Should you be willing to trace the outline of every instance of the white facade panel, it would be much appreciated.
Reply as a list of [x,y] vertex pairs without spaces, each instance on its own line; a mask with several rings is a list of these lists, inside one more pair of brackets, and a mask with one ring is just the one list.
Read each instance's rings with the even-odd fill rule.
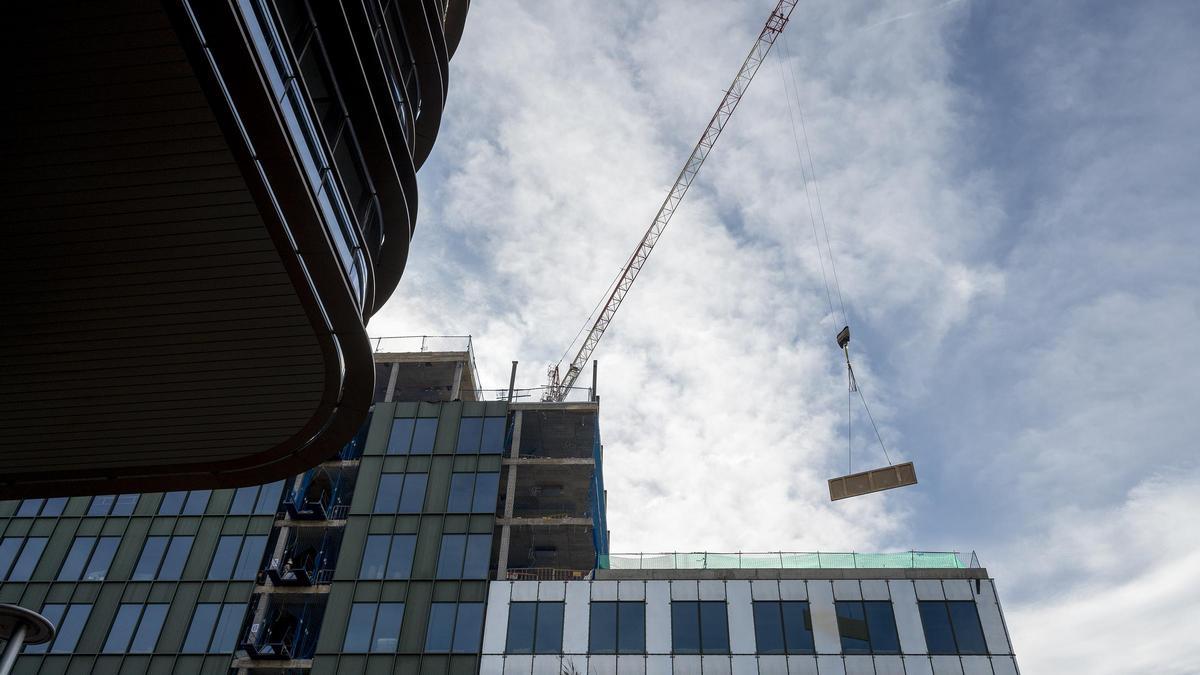
[[844,657],[844,663],[846,675],[876,675],[873,657],[869,655],[848,655]]
[[703,675],[701,665],[701,657],[697,655],[681,655],[673,657],[673,671],[674,675]]
[[993,675],[993,672],[989,656],[964,656],[961,658],[964,675]]
[[875,675],[906,675],[903,657],[899,656],[878,656],[874,657]]
[[699,599],[698,590],[698,580],[677,580],[670,582],[671,592],[671,600],[693,601]]
[[502,581],[494,581],[489,584],[489,590],[482,646],[484,654],[501,654],[505,649],[509,599],[511,592],[512,582]]
[[[647,626],[646,645],[648,654],[670,654],[672,649],[671,638],[671,618],[670,611],[671,589],[670,582],[664,581],[649,581],[646,585],[646,622]],[[648,671],[652,665],[648,663]]]
[[904,656],[904,662],[906,675],[932,675],[933,671],[929,657],[923,656]]
[[[672,675],[672,660],[670,656],[660,655],[652,655],[647,657],[646,662],[646,675]],[[654,583],[667,583],[665,582],[651,582]]]
[[754,654],[756,649],[750,581],[742,580],[733,580],[726,583],[728,622],[731,654]]
[[788,660],[786,656],[780,655],[765,655],[757,657],[758,675],[789,675],[788,664]]
[[993,584],[991,580],[982,580],[980,588],[980,594],[976,600],[979,615],[988,651],[993,654],[1013,654],[997,601]]
[[512,592],[511,599],[514,601],[536,601],[537,597],[539,581],[516,581],[512,582]]
[[529,655],[511,655],[505,657],[503,675],[531,675],[533,657]]
[[591,582],[591,599],[598,601],[616,601],[618,598],[618,582],[610,580],[599,580]]
[[769,601],[780,600],[780,590],[779,586],[780,582],[773,580],[755,580],[751,582],[752,586],[752,600]]
[[536,655],[533,659],[533,675],[562,675],[562,657],[558,655]]
[[949,579],[942,582],[944,592],[947,600],[965,601],[974,599],[973,587],[973,581],[969,581],[964,579]]
[[592,655],[587,661],[588,667],[586,671],[587,675],[616,675],[617,671],[616,655]]
[[1018,670],[1014,657],[992,657],[992,666],[994,675],[1018,675]]
[[924,654],[928,652],[917,602],[917,598],[913,582],[906,580],[890,580],[888,584],[893,606],[902,654]]
[[537,599],[540,601],[563,601],[565,596],[565,588],[566,582],[562,581],[540,581],[538,588],[538,595]]
[[711,601],[726,600],[726,595],[725,582],[714,580],[699,580],[698,596],[700,600]]
[[817,657],[818,675],[845,675],[845,667],[842,657],[838,656],[833,656],[823,655]]
[[732,658],[732,675],[760,675],[758,664],[755,656],[751,655],[734,655]]
[[618,585],[618,599],[624,601],[645,601],[645,581],[620,581]]
[[480,668],[480,675],[503,675],[504,657],[499,655],[485,655],[481,657]]
[[863,599],[870,601],[883,601],[891,599],[888,589],[888,582],[885,580],[863,580],[860,585]]
[[788,656],[787,660],[789,668],[789,675],[818,675],[817,662],[815,656]]
[[577,673],[580,675],[587,675],[588,671],[587,665],[588,657],[585,655],[576,654],[572,655],[566,655],[562,656],[561,666],[563,673]]
[[783,580],[779,582],[780,599],[788,601],[802,601],[808,599],[808,590],[805,582],[801,580]]
[[582,654],[587,652],[588,648],[589,624],[590,616],[589,589],[590,583],[585,581],[566,582],[565,595],[564,619],[563,652],[570,654]]
[[702,657],[702,663],[703,675],[732,675],[731,658],[728,656],[720,656],[708,655]]
[[646,658],[639,655],[624,655],[617,658],[617,675],[646,675]]
[[818,654],[840,654],[841,646],[834,603],[832,585],[830,581],[810,581],[807,585],[815,647]]
[[846,601],[858,600],[862,600],[861,588],[858,580],[834,580],[833,587],[834,599]]
[[962,669],[960,660],[958,656],[932,656],[931,659],[934,675],[964,675]]
[[915,580],[916,595],[918,600],[944,600],[945,598],[941,580]]

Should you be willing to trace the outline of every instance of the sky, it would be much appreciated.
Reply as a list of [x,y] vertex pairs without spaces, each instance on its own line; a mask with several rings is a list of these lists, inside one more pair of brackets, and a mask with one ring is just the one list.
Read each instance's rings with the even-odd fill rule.
[[[974,551],[996,581],[1020,665],[1028,673],[1194,673],[1200,621],[1200,414],[1200,191],[1200,4],[1183,1],[1015,3],[985,0],[816,0],[800,3],[597,350],[612,551]],[[518,387],[540,386],[632,252],[761,28],[773,1],[688,0],[581,2],[475,1],[451,69],[449,100],[433,156],[420,173],[420,210],[407,270],[393,298],[370,323],[371,335],[471,334],[484,387],[506,386],[511,360],[519,360]],[[846,367],[833,338],[844,323],[836,291],[826,296],[831,251],[847,312],[855,370],[893,461],[915,461],[919,486],[830,504],[825,481],[848,470]],[[851,402],[852,458],[856,471],[887,463],[859,403]]]

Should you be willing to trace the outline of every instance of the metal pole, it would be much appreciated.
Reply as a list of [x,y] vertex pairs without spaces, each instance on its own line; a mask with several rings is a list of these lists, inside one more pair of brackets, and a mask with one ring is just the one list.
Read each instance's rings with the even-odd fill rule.
[[512,363],[507,399],[509,403],[513,403],[515,380],[517,369],[518,361],[514,360]]
[[26,635],[28,628],[27,624],[22,621],[18,620],[15,624],[6,644],[2,655],[0,655],[0,675],[9,675],[21,650],[24,645]]
[[598,361],[593,359],[592,386],[592,398],[594,402],[598,396],[598,383],[597,379],[598,375]]

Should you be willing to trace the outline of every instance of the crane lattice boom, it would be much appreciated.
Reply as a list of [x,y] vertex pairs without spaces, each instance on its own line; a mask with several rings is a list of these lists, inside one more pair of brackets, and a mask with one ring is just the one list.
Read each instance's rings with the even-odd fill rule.
[[661,206],[628,262],[596,320],[585,337],[582,346],[571,362],[567,372],[560,380],[557,366],[550,368],[551,379],[545,395],[546,400],[562,401],[580,374],[674,213],[778,36],[783,30],[798,0],[779,0],[766,22],[761,32]]

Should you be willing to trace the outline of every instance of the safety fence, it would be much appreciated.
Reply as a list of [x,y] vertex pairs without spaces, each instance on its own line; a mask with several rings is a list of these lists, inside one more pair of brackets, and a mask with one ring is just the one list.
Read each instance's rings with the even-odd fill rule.
[[964,561],[958,552],[907,551],[890,553],[820,552],[719,553],[711,552],[640,553],[599,555],[597,563],[598,568],[618,570],[661,569],[842,569],[853,568],[870,569],[891,568],[914,569],[957,569],[980,566],[973,551],[968,561]]

